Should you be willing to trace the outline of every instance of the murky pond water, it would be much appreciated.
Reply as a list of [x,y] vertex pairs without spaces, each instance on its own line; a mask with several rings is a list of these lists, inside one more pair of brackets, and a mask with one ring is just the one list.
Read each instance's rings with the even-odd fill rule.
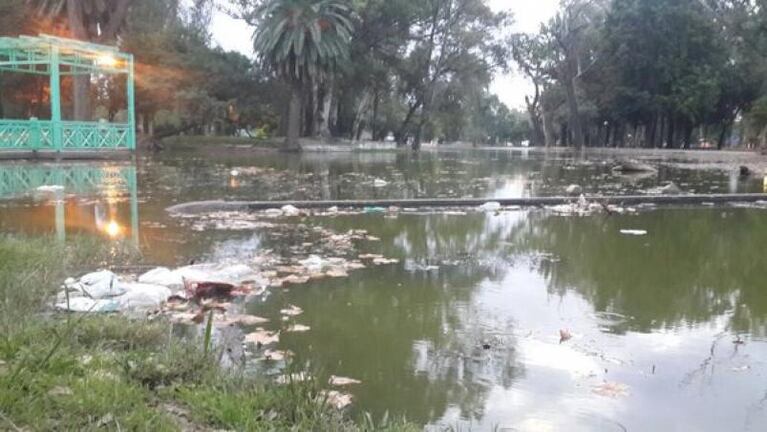
[[[362,228],[381,240],[360,242],[358,251],[400,258],[400,264],[363,269],[346,278],[328,279],[285,289],[272,289],[269,296],[247,306],[252,313],[272,319],[270,329],[282,327],[279,310],[292,303],[306,311],[294,321],[312,328],[307,332],[283,334],[279,345],[330,374],[357,378],[363,383],[352,387],[356,410],[403,416],[434,428],[447,425],[478,430],[677,430],[681,431],[764,430],[767,426],[767,296],[765,292],[767,228],[767,209],[728,207],[666,208],[629,215],[566,217],[539,210],[457,214],[342,215],[290,221],[296,226],[323,227],[338,232]],[[625,177],[614,174],[605,156],[478,151],[408,154],[232,155],[167,153],[132,164],[0,164],[0,231],[55,232],[63,239],[76,232],[137,241],[151,264],[181,265],[191,260],[246,262],[265,248],[280,248],[296,239],[270,236],[267,229],[195,229],[193,222],[169,216],[163,209],[175,203],[211,199],[317,199],[373,197],[511,197],[561,194],[570,183],[580,183],[587,193],[621,194],[642,192],[671,180],[689,192],[762,192],[762,178],[738,178],[737,163],[666,158],[649,160],[659,168],[658,176]],[[645,236],[621,235],[623,229],[646,230]],[[37,188],[44,185],[64,185],[62,190]]]

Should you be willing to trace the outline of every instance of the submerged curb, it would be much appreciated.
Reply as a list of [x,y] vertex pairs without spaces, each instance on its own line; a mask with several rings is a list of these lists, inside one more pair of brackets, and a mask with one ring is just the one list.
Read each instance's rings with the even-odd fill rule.
[[[263,210],[293,206],[300,209],[312,209],[336,207],[340,208],[397,207],[475,207],[490,202],[496,202],[503,206],[514,206],[525,207],[561,205],[578,201],[575,197],[532,197],[528,198],[486,198],[406,199],[345,200],[311,201],[200,201],[179,204],[166,208],[169,213],[190,215],[218,211],[236,211]],[[767,194],[691,194],[689,195],[637,195],[615,196],[586,196],[589,201],[603,204],[638,205],[643,204],[666,205],[691,205],[709,203],[757,202],[762,201],[767,202]]]

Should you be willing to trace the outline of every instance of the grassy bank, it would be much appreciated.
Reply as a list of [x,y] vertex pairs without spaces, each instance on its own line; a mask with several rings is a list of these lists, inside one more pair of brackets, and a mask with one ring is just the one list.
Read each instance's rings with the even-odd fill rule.
[[65,247],[50,240],[0,237],[0,327],[0,430],[185,430],[196,431],[219,430],[267,431],[300,430],[366,431],[371,430],[404,431],[418,429],[404,422],[376,422],[365,416],[353,420],[328,406],[320,395],[319,380],[279,386],[258,376],[244,375],[240,370],[225,370],[219,367],[215,355],[204,354],[202,340],[175,337],[169,324],[160,320],[152,322],[118,316],[68,315],[51,313],[48,302],[65,276],[130,259],[131,253],[78,238]]

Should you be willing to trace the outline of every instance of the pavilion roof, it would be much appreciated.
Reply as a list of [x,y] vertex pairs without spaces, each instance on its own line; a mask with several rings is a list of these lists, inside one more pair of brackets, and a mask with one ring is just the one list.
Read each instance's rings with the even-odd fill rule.
[[50,74],[52,66],[55,60],[53,53],[58,51],[58,63],[62,75],[78,75],[95,73],[112,74],[128,73],[133,60],[132,55],[120,52],[116,47],[97,44],[43,34],[36,36],[0,37],[0,71],[7,71],[45,75]]

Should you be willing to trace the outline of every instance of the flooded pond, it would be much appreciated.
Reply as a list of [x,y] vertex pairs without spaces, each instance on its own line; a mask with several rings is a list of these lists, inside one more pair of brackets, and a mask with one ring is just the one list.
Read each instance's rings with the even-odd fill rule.
[[[765,272],[767,210],[740,206],[663,208],[622,215],[562,216],[538,209],[519,209],[493,213],[425,212],[379,213],[291,218],[278,236],[268,227],[199,224],[197,219],[171,217],[164,208],[177,203],[208,199],[253,200],[449,197],[512,197],[561,195],[569,184],[579,183],[587,194],[642,194],[671,180],[687,192],[712,193],[762,192],[763,178],[738,176],[738,158],[648,156],[658,175],[627,177],[611,172],[613,156],[501,151],[464,151],[413,155],[389,153],[280,155],[270,153],[223,155],[166,153],[127,164],[77,163],[49,164],[3,163],[0,167],[0,231],[57,234],[63,241],[74,232],[137,242],[149,263],[176,266],[192,260],[247,263],[266,249],[293,254],[308,239],[289,234],[320,228],[339,233],[365,229],[375,239],[356,242],[356,251],[400,259],[397,264],[364,268],[344,278],[325,279],[302,285],[270,289],[269,294],[247,305],[248,312],[271,319],[266,329],[281,329],[280,310],[292,304],[305,311],[293,321],[309,328],[306,332],[283,333],[278,347],[330,374],[354,378],[362,382],[348,388],[355,398],[352,410],[402,416],[436,430],[448,425],[471,430],[572,431],[677,430],[681,431],[762,430],[767,426],[767,362]],[[621,230],[646,231],[646,235],[624,235]]]

